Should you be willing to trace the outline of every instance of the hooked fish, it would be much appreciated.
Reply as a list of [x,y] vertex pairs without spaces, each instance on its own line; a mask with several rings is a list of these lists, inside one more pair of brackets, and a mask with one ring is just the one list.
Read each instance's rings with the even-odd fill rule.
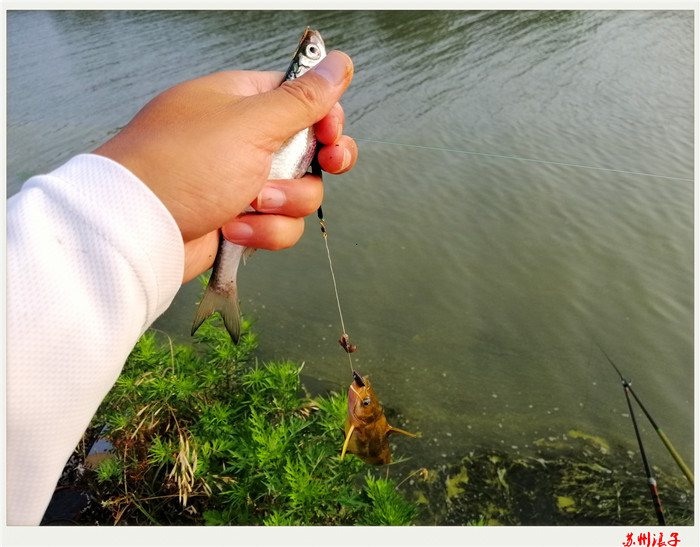
[[[245,260],[253,254],[256,249],[233,244],[220,235],[219,245],[211,276],[195,315],[191,333],[193,335],[208,316],[215,312],[219,313],[234,344],[239,342],[241,322],[238,298],[237,273],[241,259]],[[301,131],[288,139],[272,157],[269,179],[298,179],[306,173],[316,153],[317,145],[313,127]],[[285,74],[283,81],[288,81],[298,78],[319,63],[326,55],[325,45],[320,33],[307,27],[292,58],[291,64]],[[254,212],[253,207],[248,207],[243,214]]]
[[350,385],[348,393],[348,412],[345,427],[345,440],[341,454],[341,460],[347,452],[357,456],[367,463],[374,465],[383,465],[391,462],[390,450],[388,436],[392,433],[397,432],[415,438],[415,435],[389,425],[383,410],[368,379],[361,376],[355,371],[353,371],[354,380]]

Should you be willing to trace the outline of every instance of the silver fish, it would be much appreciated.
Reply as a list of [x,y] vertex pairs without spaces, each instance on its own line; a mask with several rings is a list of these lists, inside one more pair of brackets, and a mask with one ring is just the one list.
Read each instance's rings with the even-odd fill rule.
[[[219,312],[226,328],[234,343],[238,343],[241,325],[237,284],[237,271],[241,259],[245,260],[254,253],[255,249],[234,244],[228,241],[220,234],[219,246],[208,285],[196,312],[191,332],[192,336],[205,320],[214,312]],[[272,157],[269,179],[297,179],[306,173],[316,153],[317,145],[313,126],[296,134],[286,141]],[[318,32],[307,27],[297,47],[283,81],[296,79],[318,64],[326,55],[325,44]],[[253,212],[252,208],[248,207],[243,214]]]

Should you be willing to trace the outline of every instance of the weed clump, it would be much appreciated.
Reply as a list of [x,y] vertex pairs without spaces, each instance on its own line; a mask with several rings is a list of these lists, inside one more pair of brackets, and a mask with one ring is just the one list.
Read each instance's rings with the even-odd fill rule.
[[103,523],[131,524],[288,525],[410,524],[417,518],[417,507],[400,497],[392,481],[374,477],[360,460],[352,456],[341,460],[342,430],[347,408],[347,396],[341,393],[314,399],[302,395],[299,377],[302,366],[288,361],[260,365],[251,359],[258,340],[245,321],[239,345],[233,345],[225,330],[210,320],[198,329],[194,345],[177,345],[158,332],[148,332],[139,340],[113,390],[108,394],[92,423],[97,428],[106,424],[106,436],[113,446],[113,457],[103,460],[90,479],[92,493],[104,507]]

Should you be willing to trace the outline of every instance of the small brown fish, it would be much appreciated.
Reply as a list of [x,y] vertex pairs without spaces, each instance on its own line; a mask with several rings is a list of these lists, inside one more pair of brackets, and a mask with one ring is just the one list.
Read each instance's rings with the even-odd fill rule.
[[368,379],[360,376],[357,372],[353,371],[354,380],[350,385],[348,393],[348,411],[345,428],[346,436],[341,455],[341,460],[346,452],[356,455],[368,464],[377,465],[383,465],[391,462],[390,450],[388,436],[394,432],[400,433],[416,438],[414,434],[392,427],[388,423],[384,412]]

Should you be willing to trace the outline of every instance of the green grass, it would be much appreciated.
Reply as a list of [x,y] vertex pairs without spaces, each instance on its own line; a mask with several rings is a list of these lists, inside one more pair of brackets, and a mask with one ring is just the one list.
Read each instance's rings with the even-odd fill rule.
[[343,394],[311,399],[302,394],[299,377],[302,366],[289,361],[259,364],[252,358],[258,339],[245,321],[239,345],[233,345],[225,331],[216,321],[207,321],[199,328],[193,345],[175,345],[168,337],[152,331],[145,334],[133,350],[116,385],[104,401],[92,424],[97,427],[108,425],[108,437],[114,447],[115,457],[104,461],[95,473],[93,487],[105,510],[105,523],[140,524],[272,525],[411,525],[417,517],[417,507],[401,497],[392,481],[378,478],[385,471],[369,467],[354,456],[339,459],[348,397]]

